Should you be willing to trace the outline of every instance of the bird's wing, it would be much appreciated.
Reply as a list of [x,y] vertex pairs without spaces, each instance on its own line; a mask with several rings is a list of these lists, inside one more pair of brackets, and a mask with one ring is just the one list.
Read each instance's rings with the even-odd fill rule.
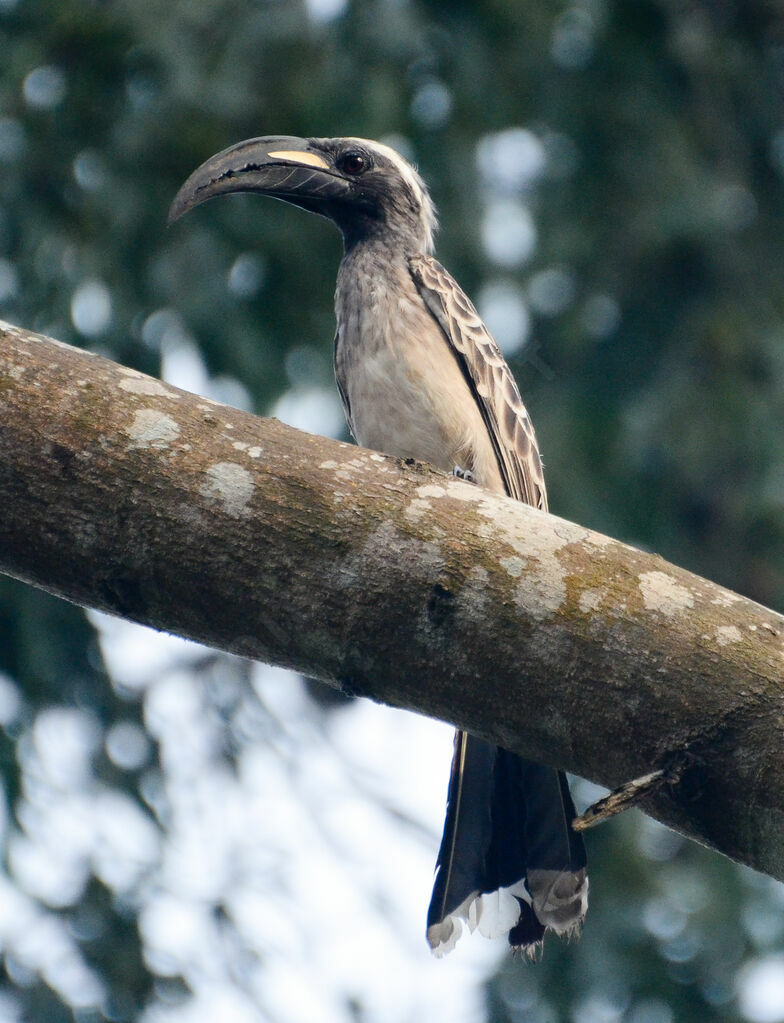
[[410,271],[419,292],[457,358],[470,389],[477,403],[492,441],[501,475],[510,496],[541,509],[546,509],[547,503],[542,466],[534,430],[511,372],[496,342],[485,327],[474,306],[450,274],[432,257],[417,254],[409,259]]
[[[459,730],[456,736],[445,823],[428,917],[428,940],[437,956],[450,950],[459,936],[462,918],[488,936],[507,932],[510,944],[534,956],[548,926],[559,934],[578,930],[587,908],[588,885],[584,844],[570,826],[575,814],[563,773],[531,763]],[[544,510],[547,506],[544,479],[535,434],[516,385],[501,352],[474,307],[451,276],[432,258],[420,255],[408,259],[414,283],[455,356],[482,415],[507,492],[512,497]]]
[[338,331],[335,336],[333,344],[333,361],[334,377],[342,403],[347,424],[352,437],[356,440],[356,435],[353,424],[350,404],[347,392],[342,382],[343,375],[340,371],[339,361],[340,357],[339,347],[340,341],[340,334]]

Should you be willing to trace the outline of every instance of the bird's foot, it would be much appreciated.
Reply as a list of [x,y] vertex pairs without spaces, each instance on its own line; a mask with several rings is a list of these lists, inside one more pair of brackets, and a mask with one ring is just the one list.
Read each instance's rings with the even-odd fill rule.
[[476,481],[472,471],[463,469],[459,466],[454,466],[451,474],[455,477],[470,483],[475,483]]

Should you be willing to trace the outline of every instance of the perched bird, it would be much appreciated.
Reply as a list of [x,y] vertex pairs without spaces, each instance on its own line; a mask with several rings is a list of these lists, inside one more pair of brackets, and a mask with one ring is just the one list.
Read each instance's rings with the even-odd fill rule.
[[[337,276],[334,361],[336,377],[351,432],[359,444],[403,458],[413,457],[475,481],[478,485],[545,510],[548,503],[535,434],[512,375],[498,347],[464,292],[432,255],[436,217],[427,188],[415,170],[389,146],[358,138],[301,138],[276,136],[246,140],[205,161],[184,184],[171,204],[170,222],[211,197],[233,192],[258,192],[330,218],[342,232],[345,252]],[[528,761],[460,730],[456,734],[445,824],[427,922],[427,938],[436,955],[450,951],[462,931],[461,919],[487,936],[506,934],[511,945],[533,955],[548,928],[562,935],[578,931],[587,909],[588,882],[583,841],[571,826],[575,813],[564,773]]]

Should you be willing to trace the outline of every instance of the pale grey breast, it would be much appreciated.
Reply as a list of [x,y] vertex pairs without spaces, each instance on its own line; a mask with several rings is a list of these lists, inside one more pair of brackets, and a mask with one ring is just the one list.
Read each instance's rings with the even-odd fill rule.
[[336,375],[353,435],[360,445],[404,458],[413,457],[450,472],[455,466],[471,471],[479,484],[502,493],[504,488],[494,449],[478,406],[449,343],[416,288],[405,260],[388,260],[383,252],[365,250],[345,256],[338,278],[336,296],[337,332],[335,354]]

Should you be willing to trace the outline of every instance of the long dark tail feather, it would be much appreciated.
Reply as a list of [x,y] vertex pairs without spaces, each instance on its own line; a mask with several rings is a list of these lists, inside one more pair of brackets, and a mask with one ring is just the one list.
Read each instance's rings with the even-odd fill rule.
[[526,887],[531,897],[531,907],[539,922],[560,934],[578,931],[586,912],[588,886],[585,849],[582,836],[572,828],[575,810],[564,772],[532,763],[500,749],[499,758],[512,758],[518,766],[520,791],[524,794],[526,810],[525,834],[527,847],[525,869]]
[[507,933],[511,945],[531,952],[541,940],[547,926],[562,934],[578,929],[587,907],[586,856],[581,836],[571,827],[575,812],[564,773],[532,763],[462,732],[457,733],[449,788],[446,819],[437,864],[437,872],[428,915],[428,939],[437,955],[450,950],[460,935],[462,918],[488,935]]
[[455,927],[459,936],[460,924],[450,921],[450,915],[473,898],[480,888],[485,870],[485,863],[492,832],[492,790],[495,747],[462,731],[457,730],[448,792],[446,816],[437,862],[437,871],[427,919],[429,944],[435,949],[451,941]]
[[536,958],[536,952],[543,940],[546,928],[537,918],[530,904],[522,899],[518,899],[520,910],[518,921],[508,932],[508,941],[513,950],[520,949],[532,959]]

